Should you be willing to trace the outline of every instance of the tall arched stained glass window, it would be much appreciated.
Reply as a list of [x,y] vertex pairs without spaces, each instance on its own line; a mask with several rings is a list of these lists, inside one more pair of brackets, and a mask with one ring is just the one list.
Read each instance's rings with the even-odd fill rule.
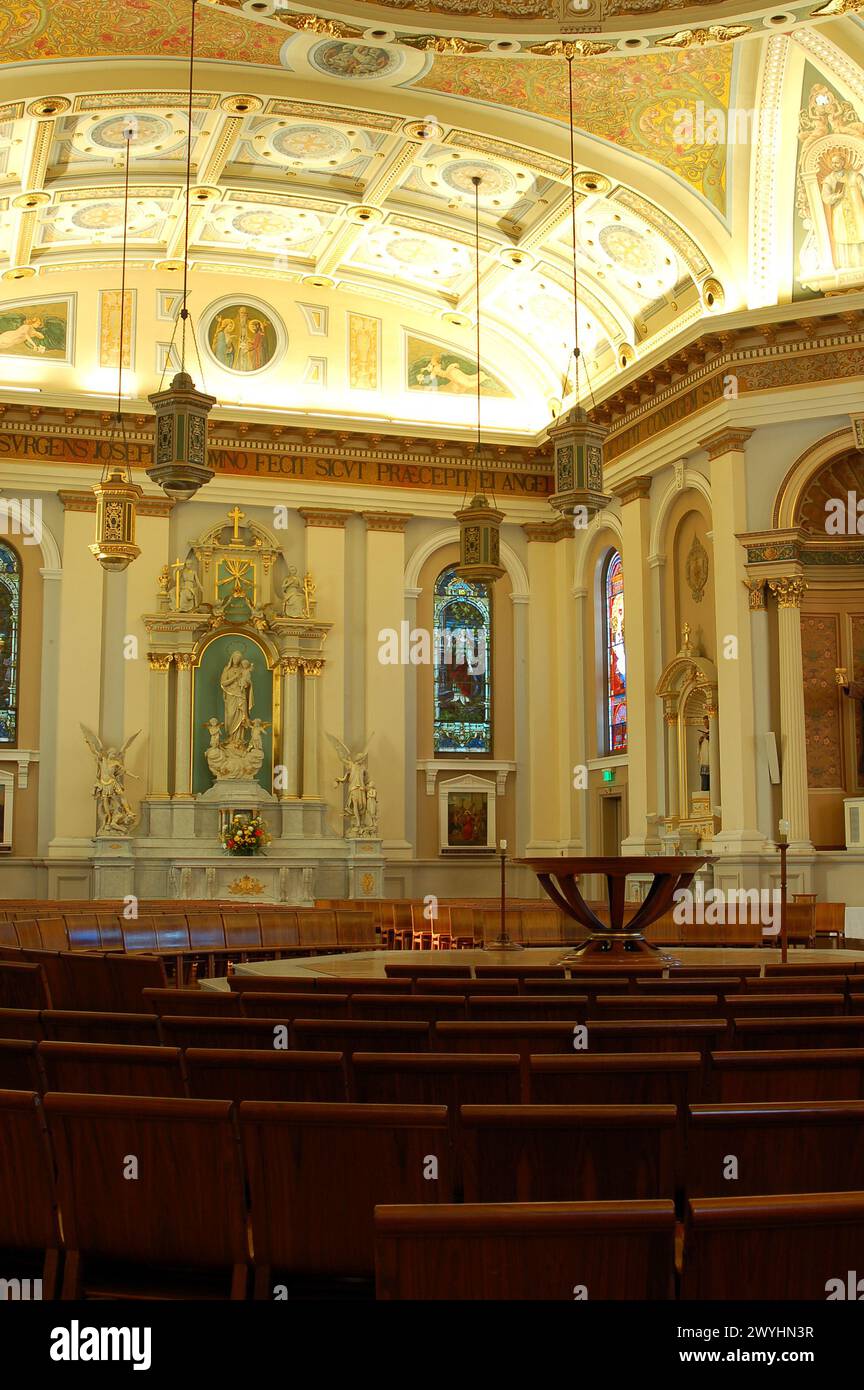
[[624,601],[623,568],[620,554],[613,550],[606,561],[603,590],[604,606],[604,633],[606,684],[606,752],[610,754],[627,751],[627,694],[626,661],[624,638]]
[[14,549],[0,542],[0,746],[18,744],[18,694],[21,580],[19,559]]
[[491,615],[489,586],[482,583],[475,584],[457,577],[455,564],[443,570],[435,585],[433,626],[434,690],[434,754],[490,754],[492,750],[491,695]]

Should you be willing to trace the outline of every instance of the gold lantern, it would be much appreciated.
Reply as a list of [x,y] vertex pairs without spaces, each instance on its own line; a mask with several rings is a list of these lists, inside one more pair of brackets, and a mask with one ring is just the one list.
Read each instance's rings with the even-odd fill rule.
[[217,398],[199,391],[188,374],[182,370],[175,375],[168,390],[155,393],[148,398],[155,409],[155,462],[147,471],[148,476],[161,487],[170,498],[181,501],[190,499],[199,488],[215,475],[207,463],[207,417]]
[[555,492],[549,499],[551,505],[561,512],[570,515],[582,510],[588,519],[608,505],[610,498],[603,494],[603,442],[607,433],[606,428],[594,422],[585,409],[577,405],[560,416],[548,432],[554,453]]
[[479,215],[479,188],[481,180],[477,174],[471,177],[475,194],[475,293],[477,380],[476,402],[477,412],[477,443],[474,462],[475,494],[470,502],[455,514],[459,527],[459,561],[455,569],[459,577],[473,583],[491,583],[503,576],[506,569],[500,564],[500,528],[505,516],[479,490],[479,473],[481,450],[481,391],[480,336]]
[[131,481],[128,464],[115,464],[106,466],[100,484],[94,488],[97,500],[96,540],[88,549],[107,572],[123,572],[141,552],[135,542],[136,504],[143,494],[142,489]]

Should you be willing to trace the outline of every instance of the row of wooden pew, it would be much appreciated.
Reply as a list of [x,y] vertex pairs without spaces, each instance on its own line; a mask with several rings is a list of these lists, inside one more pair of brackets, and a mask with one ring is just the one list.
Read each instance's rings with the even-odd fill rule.
[[[455,1203],[452,1128],[444,1106],[198,1100],[0,1090],[0,1150],[7,1179],[0,1188],[0,1244],[18,1258],[13,1277],[24,1276],[28,1252],[37,1259],[44,1297],[157,1292],[164,1295],[174,1280],[198,1295],[208,1275],[222,1296],[246,1297],[252,1271],[255,1296],[270,1299],[321,1280],[370,1280],[377,1269],[379,1297],[668,1298],[677,1292],[672,1164],[644,1136],[673,1132],[674,1112],[570,1107],[465,1107],[460,1118],[466,1143],[461,1174],[468,1205]],[[828,1283],[853,1268],[864,1230],[864,1192],[839,1190],[688,1199],[679,1286],[681,1297],[825,1298]],[[838,1117],[835,1125],[816,1124],[804,1134],[804,1117],[786,1137],[807,1147],[800,1165],[784,1164],[790,1176],[807,1171],[817,1182],[842,1173],[836,1142],[852,1136],[851,1122]],[[615,1174],[651,1191],[669,1189],[670,1196],[605,1197],[604,1178]],[[753,1162],[770,1179],[771,1163],[748,1143],[743,1123],[730,1140],[742,1151],[741,1168]],[[748,1226],[759,1276],[744,1272],[739,1237]],[[508,1267],[525,1244],[530,1231],[534,1253],[520,1272]],[[484,1245],[497,1229],[497,1255]],[[583,1179],[590,1195],[577,1198]],[[419,1249],[403,1244],[410,1233]]]

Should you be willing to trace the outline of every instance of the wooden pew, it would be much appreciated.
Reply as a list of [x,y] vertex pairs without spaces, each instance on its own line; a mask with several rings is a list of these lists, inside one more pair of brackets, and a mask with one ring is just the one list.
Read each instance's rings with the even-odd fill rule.
[[674,1195],[674,1156],[677,1113],[674,1106],[556,1105],[462,1105],[460,1119],[465,1202],[518,1202],[671,1199]]
[[45,1037],[57,1041],[139,1046],[157,1046],[160,1042],[158,1017],[153,1013],[133,1014],[109,1012],[58,1010],[46,1010],[40,1015]]
[[[688,1122],[685,1183],[688,1196],[752,1195],[761,1193],[826,1192],[860,1189],[864,1170],[864,1101],[814,1101],[698,1104],[690,1107]],[[731,1180],[726,1175],[731,1159],[737,1160],[737,1177]]]
[[[136,1291],[171,1288],[175,1279],[182,1279],[186,1292],[200,1292],[199,1280],[190,1278],[189,1269],[222,1279],[221,1289],[237,1300],[246,1296],[248,1258],[243,1175],[230,1102],[48,1093],[43,1101],[57,1160],[59,1194],[67,1248],[63,1284],[63,1299],[79,1299],[86,1293],[115,1292],[130,1278]],[[137,1180],[126,1179],[130,1154],[138,1160]]]
[[184,1055],[190,1093],[193,1097],[232,1100],[238,1103],[243,1100],[323,1102],[340,1102],[348,1099],[345,1060],[339,1052],[266,1051],[253,1049],[188,1048]]
[[188,1094],[180,1049],[163,1046],[141,1047],[95,1043],[61,1042],[47,1040],[38,1044],[38,1058],[44,1073],[46,1090],[90,1094],[141,1096],[183,1097]]
[[673,1203],[666,1201],[639,1202],[378,1206],[375,1213],[376,1296],[379,1300],[540,1301],[607,1300],[667,1300],[673,1298],[675,1217]]
[[823,1194],[705,1198],[690,1200],[684,1234],[681,1297],[686,1300],[786,1301],[797,1300],[824,1302],[839,1280],[845,1282],[848,1271],[860,1271],[864,1239],[864,1192]]
[[731,1049],[754,1048],[760,1050],[803,1048],[853,1048],[864,1047],[864,1018],[856,1015],[844,1016],[810,1016],[804,1017],[771,1017],[753,1018],[732,1017]]
[[250,1191],[256,1298],[273,1298],[273,1278],[372,1276],[374,1269],[374,1208],[387,1201],[452,1200],[447,1112],[441,1106],[407,1106],[246,1102],[239,1105],[240,1129]]
[[44,1089],[42,1074],[37,1055],[37,1041],[29,1039],[16,1039],[0,1038],[0,1090],[19,1090],[31,1092],[40,1092]]
[[769,1101],[864,1100],[864,1049],[800,1049],[761,1051],[753,1050],[712,1052],[705,1085],[705,1098],[722,1103]]
[[39,1097],[31,1090],[4,1090],[0,1091],[0,1254],[5,1278],[35,1277],[43,1280],[42,1299],[53,1300],[56,1296],[62,1238],[59,1225],[54,1177],[54,1163]]

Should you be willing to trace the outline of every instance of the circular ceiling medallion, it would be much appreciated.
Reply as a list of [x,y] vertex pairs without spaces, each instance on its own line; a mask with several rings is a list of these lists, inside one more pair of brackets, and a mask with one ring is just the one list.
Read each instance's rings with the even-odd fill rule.
[[236,115],[244,115],[260,111],[263,107],[263,100],[258,96],[247,94],[234,94],[223,98],[220,102],[220,108],[224,111]]
[[2,279],[8,281],[18,281],[33,278],[37,273],[35,268],[31,266],[17,266],[10,268],[3,272]]
[[[78,233],[92,233],[98,236],[122,236],[124,224],[124,209],[121,199],[88,202],[78,208],[64,203],[58,209],[53,224],[56,239],[67,237],[79,240]],[[152,199],[137,199],[130,203],[128,214],[128,232],[133,235],[141,235],[161,222],[164,215],[158,203]]]
[[437,170],[437,175],[449,189],[464,195],[469,195],[473,201],[475,189],[471,179],[479,176],[480,182],[477,190],[481,204],[487,204],[507,197],[518,191],[525,192],[527,188],[518,189],[515,177],[507,167],[486,161],[470,159],[460,159],[448,163]]
[[505,247],[500,250],[498,254],[500,262],[512,268],[525,270],[530,269],[535,263],[535,258],[531,253],[516,247]]
[[444,133],[441,125],[430,118],[425,120],[419,120],[406,121],[403,126],[403,134],[410,138],[428,142],[440,140]]
[[296,244],[308,241],[321,233],[321,221],[315,213],[298,209],[264,210],[245,210],[229,216],[231,228],[257,245]]
[[167,156],[187,143],[187,121],[180,112],[162,114],[132,109],[112,114],[97,113],[78,121],[72,136],[72,144],[78,152],[91,158],[123,158],[127,145],[139,156]]
[[200,205],[207,204],[219,201],[222,196],[222,190],[216,186],[211,186],[202,185],[198,186],[193,186],[190,190],[190,201],[192,205]]
[[722,284],[715,278],[708,278],[701,284],[701,296],[704,306],[711,311],[716,311],[723,307],[725,299],[725,294]]
[[610,260],[619,266],[634,273],[652,274],[657,269],[657,251],[644,234],[625,224],[610,224],[601,228],[598,237],[599,244]]
[[[63,96],[47,96],[31,102],[26,108],[27,114],[36,117],[53,117],[63,114],[71,108],[71,101]],[[17,42],[21,42],[23,36],[19,34]]]
[[380,208],[366,205],[348,207],[345,213],[345,220],[363,225],[374,225],[380,223],[383,219],[383,213]]
[[466,329],[471,327],[473,321],[469,315],[456,311],[445,311],[440,316],[443,322],[451,327],[458,329]]
[[281,358],[287,345],[287,334],[281,320],[271,307],[260,300],[247,296],[238,295],[217,301],[209,306],[200,319],[201,338],[210,357],[225,371],[235,375],[251,375],[261,373]]
[[18,195],[13,201],[13,207],[17,209],[21,209],[26,211],[50,204],[52,200],[51,194],[46,191],[30,191]]
[[264,154],[266,150],[277,155],[280,160],[296,167],[312,169],[343,165],[353,157],[352,142],[343,130],[323,124],[299,123],[274,129],[256,136],[252,143],[257,153]]
[[337,79],[376,80],[392,76],[404,65],[405,54],[399,50],[340,40],[325,40],[310,49],[307,56],[311,66],[324,75]]
[[335,285],[335,280],[331,277],[326,275],[310,274],[302,277],[302,284],[322,289],[331,288]]
[[577,173],[573,182],[577,190],[587,194],[607,194],[611,187],[611,180],[597,172],[585,170]]

